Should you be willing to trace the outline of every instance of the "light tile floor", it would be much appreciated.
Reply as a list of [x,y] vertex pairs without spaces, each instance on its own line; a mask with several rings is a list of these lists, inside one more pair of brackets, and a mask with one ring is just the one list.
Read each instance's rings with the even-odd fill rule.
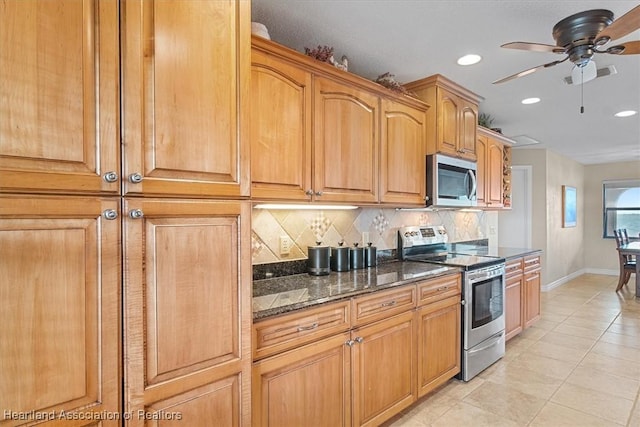
[[617,426],[640,427],[640,298],[635,298],[634,279],[619,293],[615,292],[618,277],[598,275],[583,275],[551,291],[542,293],[542,316],[536,324],[508,342],[504,358],[467,383],[453,379],[434,393],[422,399],[385,425],[396,427],[517,426],[548,427],[572,426],[579,427],[595,426],[600,427]]

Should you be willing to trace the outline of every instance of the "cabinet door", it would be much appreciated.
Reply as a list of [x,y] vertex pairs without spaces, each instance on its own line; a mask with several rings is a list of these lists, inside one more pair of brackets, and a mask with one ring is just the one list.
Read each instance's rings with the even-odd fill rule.
[[248,104],[250,51],[249,0],[229,0],[181,1],[123,1],[123,59],[124,189],[126,194],[167,195],[228,198],[249,195],[249,141]]
[[255,49],[252,52],[251,94],[251,172],[252,198],[307,200],[311,197],[304,192],[311,189],[311,73]]
[[494,208],[503,206],[503,145],[499,142],[489,138],[489,143],[486,156],[487,160],[486,164],[487,170],[486,200],[488,206]]
[[523,294],[524,304],[524,329],[535,323],[540,318],[540,288],[541,284],[540,277],[540,271],[532,271],[534,272],[525,273],[523,286],[524,286]]
[[[181,421],[188,425],[248,425],[250,385],[251,269],[249,247],[243,243],[250,241],[250,202],[223,202],[194,200],[125,199],[124,243],[125,317],[125,394],[126,410],[151,416],[174,406],[186,407]],[[144,418],[133,417],[129,425],[142,425]],[[218,420],[230,420],[229,424]]]
[[458,143],[458,152],[461,158],[462,157],[473,161],[477,159],[475,146],[476,142],[477,118],[477,106],[467,101],[461,100],[461,104],[459,112],[460,116],[460,133]]
[[422,396],[430,392],[460,372],[461,342],[461,320],[460,297],[456,296],[421,307],[418,311],[418,395]]
[[511,278],[506,279],[505,300],[505,339],[508,340],[518,334],[523,330],[523,308],[522,304],[523,278],[522,273]]
[[437,120],[437,151],[441,153],[453,156],[459,156],[458,149],[460,132],[459,127],[460,116],[459,112],[462,100],[457,96],[438,87],[437,91],[438,93],[437,101],[438,105]]
[[[45,1],[4,0],[0,6],[0,150],[0,192],[119,193],[119,122],[118,5],[116,0],[84,1],[71,0]],[[117,174],[109,182],[103,178],[109,171]]]
[[[0,197],[0,379],[0,413],[4,413],[2,425],[22,425],[26,421],[9,421],[7,414],[48,414],[54,411],[57,418],[64,411],[63,420],[89,420],[105,412],[116,414],[120,411],[120,250],[119,246],[120,224],[119,217],[108,221],[106,211],[118,215],[118,201],[91,197],[6,197]],[[102,425],[118,426],[118,420],[103,420]],[[60,421],[65,425],[82,425],[69,421]]]
[[351,391],[350,376],[350,351],[346,343],[350,338],[348,332],[265,359],[254,364],[252,389],[253,409],[253,427],[315,426],[324,427],[350,426]]
[[476,141],[477,167],[476,173],[477,183],[477,189],[476,194],[477,202],[477,206],[482,207],[487,206],[487,194],[486,189],[488,180],[487,159],[489,140],[487,136],[479,134]]
[[380,167],[380,200],[387,203],[402,204],[424,205],[426,193],[426,172],[425,168],[426,144],[426,116],[425,111],[402,104],[396,101],[382,100],[382,109]]
[[378,202],[378,142],[379,98],[374,94],[324,78],[315,78],[314,85],[314,130],[314,184],[315,200],[320,201],[351,202]]
[[352,348],[353,402],[353,426],[376,426],[410,405],[416,400],[416,358],[414,338],[414,314],[413,310],[352,331],[352,338],[355,342]]

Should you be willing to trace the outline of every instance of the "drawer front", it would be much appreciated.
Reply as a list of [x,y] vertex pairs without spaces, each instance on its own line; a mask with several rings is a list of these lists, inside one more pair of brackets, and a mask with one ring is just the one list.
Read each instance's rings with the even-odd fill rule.
[[450,297],[457,295],[461,293],[461,279],[460,274],[454,274],[417,283],[418,302],[416,303],[420,306],[444,299]]
[[253,325],[253,356],[255,360],[290,349],[333,334],[350,330],[350,309],[349,300],[317,308],[307,309],[291,314],[258,322]]
[[353,313],[352,326],[357,326],[379,320],[412,309],[416,306],[416,285],[411,285],[396,289],[380,292],[357,298],[352,299],[352,309]]
[[505,278],[509,278],[515,276],[521,275],[524,270],[524,258],[516,258],[518,259],[513,259],[506,262],[505,271]]
[[540,269],[541,268],[540,257],[539,255],[532,255],[524,258],[524,271],[527,272],[535,271]]

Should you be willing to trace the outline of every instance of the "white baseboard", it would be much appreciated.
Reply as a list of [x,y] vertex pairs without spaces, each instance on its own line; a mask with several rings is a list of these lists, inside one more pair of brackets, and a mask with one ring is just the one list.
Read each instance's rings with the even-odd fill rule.
[[585,268],[577,271],[552,282],[545,285],[541,286],[541,291],[544,292],[550,291],[562,285],[567,282],[576,278],[584,274],[596,274],[613,276],[617,276],[620,272],[618,270],[602,269],[589,268]]

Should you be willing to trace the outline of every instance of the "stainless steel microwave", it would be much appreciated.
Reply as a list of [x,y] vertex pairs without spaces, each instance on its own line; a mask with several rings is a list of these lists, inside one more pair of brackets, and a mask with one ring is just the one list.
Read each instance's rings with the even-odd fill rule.
[[427,172],[427,197],[426,202],[427,206],[440,207],[472,207],[477,206],[476,196],[477,184],[476,176],[477,168],[476,162],[454,158],[440,154],[428,155],[426,164]]

